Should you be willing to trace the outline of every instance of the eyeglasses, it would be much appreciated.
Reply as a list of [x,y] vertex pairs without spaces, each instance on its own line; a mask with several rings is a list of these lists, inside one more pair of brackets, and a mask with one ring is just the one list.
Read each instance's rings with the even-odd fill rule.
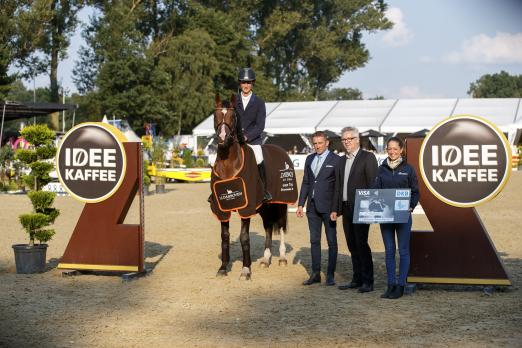
[[352,140],[359,138],[357,137],[349,137],[347,138],[342,138],[341,140],[344,142],[349,142],[354,141]]
[[251,84],[254,82],[252,81],[240,81],[240,84]]

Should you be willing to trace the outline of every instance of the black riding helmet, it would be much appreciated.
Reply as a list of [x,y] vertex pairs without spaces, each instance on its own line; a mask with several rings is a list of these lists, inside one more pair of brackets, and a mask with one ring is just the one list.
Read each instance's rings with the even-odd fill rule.
[[238,74],[238,80],[241,81],[255,81],[256,79],[255,74],[252,68],[241,68]]

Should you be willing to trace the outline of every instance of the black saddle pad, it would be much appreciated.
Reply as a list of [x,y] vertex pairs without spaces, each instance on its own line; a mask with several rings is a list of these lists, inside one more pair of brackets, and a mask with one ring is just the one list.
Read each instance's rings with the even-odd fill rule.
[[246,188],[245,183],[242,178],[238,177],[217,181],[213,183],[213,191],[220,210],[223,211],[231,211],[244,208],[248,205],[248,201]]
[[263,145],[263,155],[266,169],[267,181],[267,187],[273,198],[272,203],[282,203],[293,204],[297,201],[298,195],[298,191],[295,173],[293,163],[286,152],[278,146],[272,145]]

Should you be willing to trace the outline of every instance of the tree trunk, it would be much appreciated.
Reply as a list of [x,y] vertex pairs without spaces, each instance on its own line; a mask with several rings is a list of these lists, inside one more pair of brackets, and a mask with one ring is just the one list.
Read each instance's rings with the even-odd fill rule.
[[177,131],[178,138],[181,134],[181,112],[179,113],[178,126],[178,133]]
[[57,5],[57,0],[52,2],[51,8],[53,13],[52,26],[53,26],[51,36],[51,50],[50,54],[51,58],[50,63],[50,94],[51,102],[55,103],[59,103],[59,95],[57,77],[58,64],[59,42],[59,37],[60,33],[58,19],[58,15],[56,7]]
[[[57,4],[58,0],[52,2],[51,8],[53,13],[51,39],[51,50],[50,54],[51,58],[50,63],[50,98],[51,102],[56,103],[60,103],[59,92],[59,88],[57,79],[58,61],[59,50],[60,42],[60,36],[62,31],[60,25],[58,17]],[[54,130],[59,130],[59,113],[58,112],[51,114],[51,124]]]

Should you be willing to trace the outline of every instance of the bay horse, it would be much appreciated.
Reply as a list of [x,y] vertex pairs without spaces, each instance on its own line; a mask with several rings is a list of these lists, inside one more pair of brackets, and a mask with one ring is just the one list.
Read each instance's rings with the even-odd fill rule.
[[[260,262],[261,267],[269,267],[271,260],[272,234],[280,234],[279,265],[287,265],[285,241],[285,235],[287,231],[287,204],[279,202],[265,202],[259,201],[259,191],[263,195],[264,190],[257,171],[257,165],[253,156],[253,152],[244,141],[240,120],[235,111],[235,96],[233,95],[230,101],[221,101],[218,94],[215,101],[214,120],[214,127],[218,140],[217,157],[213,166],[212,181],[228,182],[243,172],[249,172],[249,177],[255,177],[257,196],[251,187],[247,187],[245,191],[253,192],[259,204],[255,205],[251,215],[243,217],[240,210],[236,210],[241,217],[240,239],[243,256],[243,266],[239,279],[244,278],[248,281],[251,277],[251,262],[249,233],[250,225],[250,217],[258,213],[263,221],[263,226],[266,234],[264,254]],[[212,194],[209,200],[214,213],[221,222],[221,265],[216,276],[226,276],[230,258],[230,239],[229,222],[231,211],[227,211],[225,215],[218,216],[222,212],[216,210],[218,197],[216,186],[211,183]],[[284,150],[274,145],[264,145],[265,161],[269,158],[271,153],[278,155],[273,151],[284,153],[289,163],[292,163]],[[224,195],[233,196],[233,190],[226,188]],[[291,169],[293,177],[295,177],[292,165]],[[248,153],[251,158],[247,161]]]

